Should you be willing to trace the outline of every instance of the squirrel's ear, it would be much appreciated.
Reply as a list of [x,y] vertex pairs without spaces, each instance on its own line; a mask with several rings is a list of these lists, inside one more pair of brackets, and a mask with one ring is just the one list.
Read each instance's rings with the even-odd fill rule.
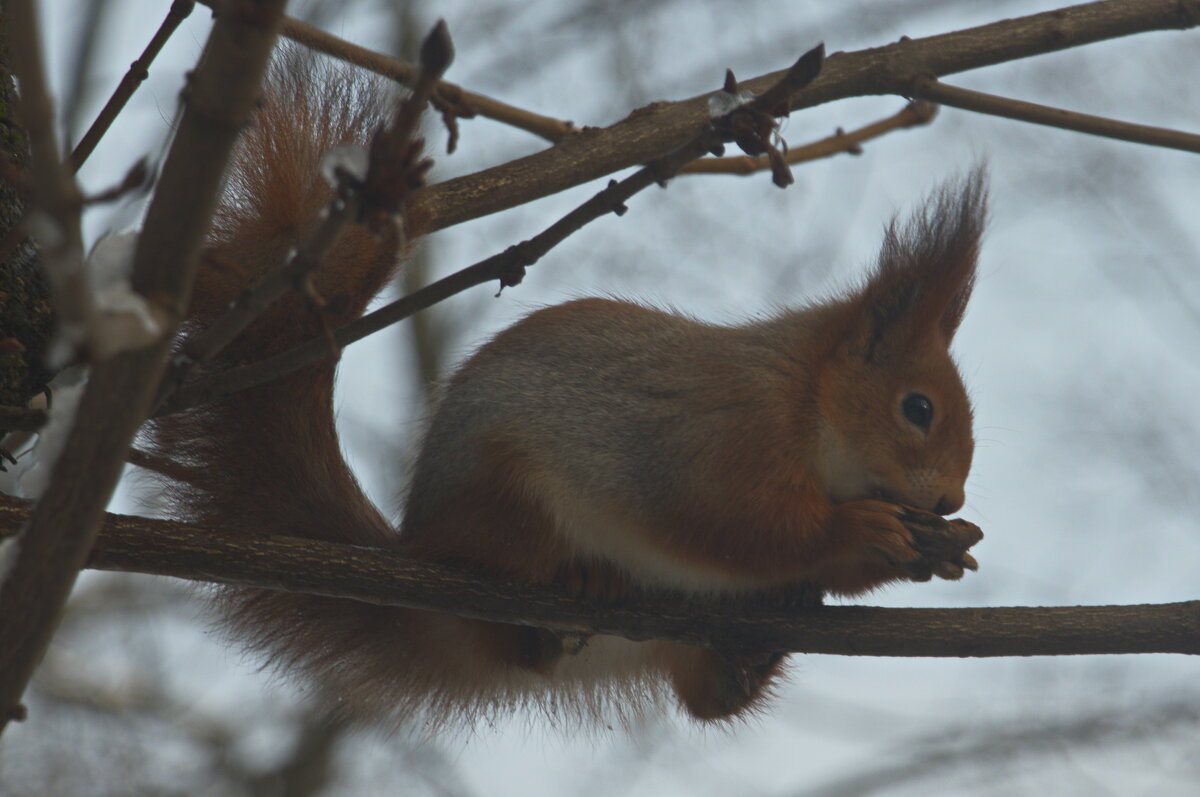
[[866,285],[856,297],[858,323],[862,325],[855,337],[860,355],[868,362],[886,355],[888,350],[909,347],[931,334],[948,347],[962,319],[974,283],[978,251],[986,217],[986,172],[979,166],[964,178],[941,186],[918,212],[901,224],[893,220],[886,231],[876,268]]

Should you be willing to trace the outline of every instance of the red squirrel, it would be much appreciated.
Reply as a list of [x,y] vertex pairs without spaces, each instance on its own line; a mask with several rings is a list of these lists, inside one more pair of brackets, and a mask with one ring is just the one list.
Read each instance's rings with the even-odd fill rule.
[[[718,326],[619,300],[585,299],[538,310],[485,343],[449,380],[431,417],[398,530],[367,500],[340,453],[331,404],[335,362],[323,361],[271,383],[154,422],[147,437],[167,461],[174,517],[245,534],[278,534],[385,548],[431,561],[598,597],[651,588],[712,597],[811,589],[852,596],[899,579],[956,578],[975,563],[964,545],[940,557],[925,551],[904,517],[917,510],[944,516],[961,508],[973,450],[971,406],[949,348],[972,288],[986,207],[981,173],[944,187],[912,219],[887,229],[877,264],[864,284],[837,297],[738,326]],[[598,636],[579,646],[547,631],[325,597],[229,588],[217,599],[230,632],[284,668],[303,671],[325,694],[361,713],[436,724],[498,717],[520,706],[540,707],[557,722],[573,716],[599,722],[634,718],[673,695],[684,711],[701,721],[739,717],[758,706],[782,668],[782,653],[733,651]],[[192,327],[201,326],[255,279],[278,265],[314,225],[332,195],[318,168],[323,153],[344,142],[362,143],[391,110],[384,92],[365,77],[293,60],[273,72],[255,122],[244,134],[210,238],[210,256],[196,287]],[[396,240],[351,225],[322,265],[314,286],[331,301],[323,323],[340,324],[358,315],[397,270]],[[213,369],[256,360],[321,334],[323,320],[298,295],[280,300],[220,355]]]

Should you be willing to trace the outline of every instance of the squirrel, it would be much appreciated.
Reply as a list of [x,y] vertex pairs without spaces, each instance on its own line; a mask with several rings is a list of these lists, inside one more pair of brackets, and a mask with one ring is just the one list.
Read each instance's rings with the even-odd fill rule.
[[[851,597],[895,580],[959,577],[976,563],[966,550],[980,536],[932,553],[910,521],[918,514],[937,521],[961,508],[973,451],[971,405],[949,348],[972,291],[986,204],[985,176],[978,170],[937,190],[922,211],[886,230],[878,262],[864,284],[839,296],[738,326],[718,326],[624,301],[587,298],[537,310],[487,342],[450,377],[428,425],[398,529],[367,499],[340,453],[331,400],[336,363],[325,360],[263,385],[152,422],[145,439],[168,466],[161,473],[173,517],[247,535],[282,535],[389,549],[413,557],[601,599],[658,588],[704,597],[798,594],[810,605],[826,593]],[[360,715],[435,726],[494,719],[522,707],[541,708],[552,720],[631,721],[673,697],[684,712],[703,722],[742,717],[760,707],[783,669],[784,654],[597,636],[584,640],[543,630],[329,597],[225,587],[216,599],[227,630],[284,670],[304,673],[326,695]],[[242,136],[191,303],[191,329],[201,327],[258,277],[277,267],[314,225],[333,194],[319,173],[322,154],[346,142],[363,144],[393,108],[380,84],[345,68],[292,58],[274,67],[255,120]],[[295,294],[276,302],[207,367],[221,370],[284,350],[359,315],[399,267],[396,239],[350,224],[313,279],[317,292],[331,300],[322,316]]]

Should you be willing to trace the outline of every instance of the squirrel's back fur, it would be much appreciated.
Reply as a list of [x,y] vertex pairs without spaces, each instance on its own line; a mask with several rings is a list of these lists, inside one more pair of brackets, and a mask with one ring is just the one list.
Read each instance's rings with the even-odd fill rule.
[[[387,548],[412,556],[548,585],[572,584],[586,595],[649,587],[707,594],[787,589],[801,581],[850,595],[905,576],[906,542],[891,501],[943,514],[957,508],[972,449],[969,404],[947,349],[969,294],[983,218],[983,179],[978,175],[944,192],[906,228],[892,228],[871,281],[850,296],[739,327],[719,327],[623,302],[583,300],[541,310],[495,337],[449,381],[423,445],[399,531],[367,500],[340,453],[331,403],[335,365],[326,360],[265,385],[153,422],[147,439],[165,461],[173,516],[233,533],[286,535]],[[725,719],[753,708],[779,669],[781,654],[714,651],[672,643],[594,637],[579,649],[550,632],[332,598],[226,587],[216,601],[228,631],[283,669],[304,671],[326,699],[357,713],[434,726],[496,718],[527,705],[553,721],[631,722],[675,692],[685,709],[700,719]],[[311,232],[332,195],[319,173],[322,154],[340,143],[363,143],[391,115],[392,101],[375,81],[293,55],[272,69],[260,112],[241,141],[195,293],[192,327],[202,326],[259,276],[276,267]],[[332,325],[358,316],[396,270],[401,241],[350,225],[314,279]],[[323,319],[295,293],[275,304],[209,366],[213,371],[258,359],[320,335]],[[905,427],[891,393],[920,390],[941,413],[923,438]],[[877,384],[882,395],[860,395],[863,386]]]

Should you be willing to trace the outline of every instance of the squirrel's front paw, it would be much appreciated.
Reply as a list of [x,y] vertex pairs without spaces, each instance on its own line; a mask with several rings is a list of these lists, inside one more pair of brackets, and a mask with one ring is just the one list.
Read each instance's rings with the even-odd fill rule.
[[960,519],[948,520],[938,515],[918,509],[904,506],[901,522],[910,530],[915,545],[932,574],[948,580],[959,580],[966,570],[978,570],[978,561],[967,551],[984,537],[981,529],[973,523]]
[[[869,499],[850,502],[837,506],[841,527],[854,530],[863,545],[888,564],[905,568],[912,575],[923,567],[928,568],[912,533],[903,521],[908,508],[886,501]],[[914,580],[922,580],[913,575]]]
[[978,570],[978,563],[967,551],[984,536],[976,525],[960,519],[948,520],[939,515],[915,508],[879,500],[862,500],[839,505],[838,509],[847,525],[860,533],[862,542],[888,564],[902,568],[912,581],[928,581],[935,575],[944,579],[955,580],[961,578],[966,570]]

